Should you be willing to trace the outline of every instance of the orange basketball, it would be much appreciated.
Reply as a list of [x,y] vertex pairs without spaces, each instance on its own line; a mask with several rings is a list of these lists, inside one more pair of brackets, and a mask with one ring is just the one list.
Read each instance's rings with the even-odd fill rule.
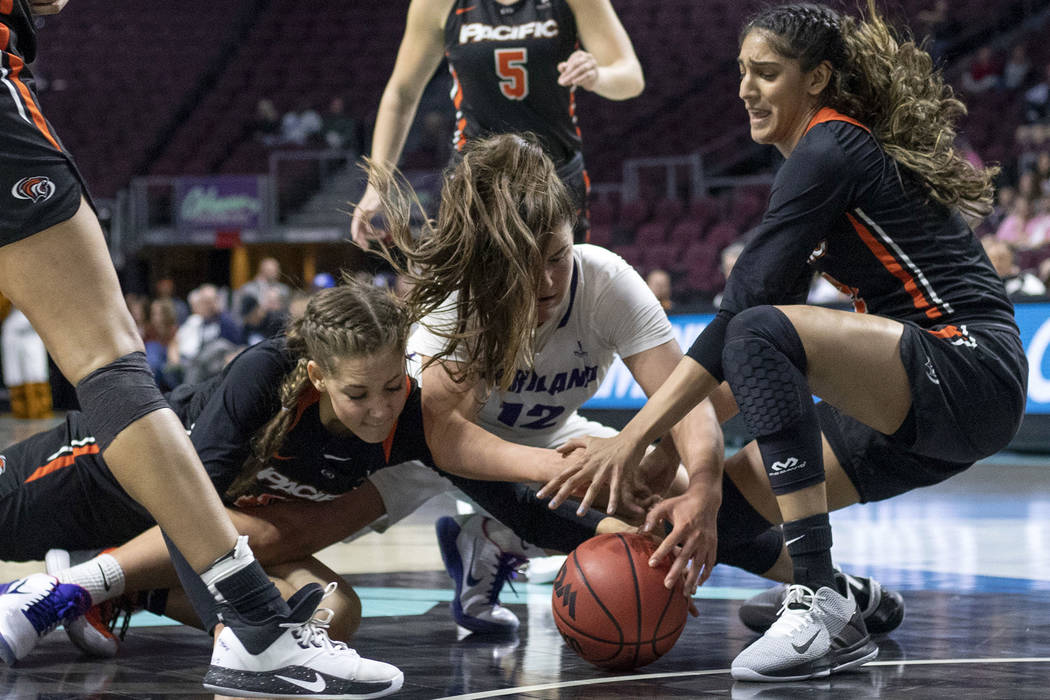
[[602,668],[624,670],[641,667],[654,661],[672,648],[685,625],[689,600],[684,596],[681,579],[672,591],[664,588],[663,581],[670,567],[670,559],[665,559],[658,568],[649,567],[648,562],[657,545],[643,535],[615,533],[596,536],[581,545],[569,555],[554,581],[552,605],[555,622],[566,643],[583,659]]

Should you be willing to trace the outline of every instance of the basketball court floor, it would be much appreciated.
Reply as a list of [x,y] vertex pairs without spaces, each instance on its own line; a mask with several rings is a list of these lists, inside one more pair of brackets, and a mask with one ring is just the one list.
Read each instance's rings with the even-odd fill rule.
[[[551,586],[517,582],[502,598],[523,621],[519,635],[508,639],[483,639],[457,630],[447,610],[452,591],[434,542],[433,521],[454,506],[452,499],[432,503],[382,536],[375,534],[325,550],[320,557],[347,576],[360,593],[366,617],[353,645],[365,655],[396,664],[405,672],[404,699],[461,698],[765,698],[1050,698],[1050,457],[1000,455],[943,484],[879,504],[855,507],[833,515],[836,561],[849,572],[870,575],[902,593],[908,610],[902,627],[879,640],[880,658],[857,671],[818,681],[775,685],[733,682],[727,670],[734,656],[755,637],[736,618],[740,602],[767,585],[762,579],[719,566],[696,600],[702,616],[690,620],[676,646],[666,656],[632,674],[604,672],[578,659],[562,642],[550,614]],[[80,657],[60,629],[44,640],[33,654],[12,668],[0,666],[0,698],[211,698],[199,685],[210,654],[210,641],[203,633],[158,619],[136,619],[117,659],[101,662]],[[41,426],[0,418],[0,444],[8,444]],[[0,565],[3,581],[43,567],[39,563]]]

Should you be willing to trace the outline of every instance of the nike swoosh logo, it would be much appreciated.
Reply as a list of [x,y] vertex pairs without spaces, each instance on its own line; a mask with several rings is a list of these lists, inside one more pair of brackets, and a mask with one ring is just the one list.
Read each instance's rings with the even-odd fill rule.
[[797,652],[802,653],[806,652],[810,647],[815,639],[819,636],[819,629],[816,629],[810,639],[801,645],[796,644],[792,641],[792,646]]
[[102,577],[103,585],[106,592],[110,591],[112,585],[109,583],[104,570],[101,564],[97,564]]
[[276,675],[275,677],[282,680],[302,688],[313,693],[319,693],[326,688],[326,682],[319,674],[315,672],[315,681],[308,681]]
[[323,457],[330,460],[341,462],[347,462],[352,460],[352,457],[340,457],[335,455],[324,453]]
[[789,546],[793,543],[797,542],[801,540],[805,537],[805,535],[801,535],[801,536],[796,537],[786,541],[784,546]]
[[456,15],[461,15],[476,9],[476,5],[465,8],[457,8],[455,12]]
[[[481,583],[481,580],[473,577],[470,569],[468,569],[466,579],[467,584],[469,587],[473,587]],[[472,549],[470,561],[471,567],[475,560],[476,554],[477,541],[475,539],[472,543]]]

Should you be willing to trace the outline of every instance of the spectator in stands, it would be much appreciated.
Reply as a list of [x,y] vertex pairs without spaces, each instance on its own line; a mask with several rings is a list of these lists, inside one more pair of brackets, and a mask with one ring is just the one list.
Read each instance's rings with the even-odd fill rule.
[[266,298],[267,291],[271,289],[277,290],[281,302],[282,308],[286,308],[290,295],[290,289],[288,285],[280,281],[281,277],[281,270],[279,261],[272,257],[265,257],[259,263],[254,277],[235,291],[232,305],[233,309],[239,312],[245,296],[253,296],[259,304]]
[[1050,290],[1050,258],[1046,258],[1039,263],[1037,270],[1037,276],[1042,283]]
[[243,322],[243,334],[244,344],[249,346],[278,335],[283,332],[288,321],[288,313],[278,295],[277,290],[271,288],[266,291],[261,302],[251,295],[245,295],[241,300],[240,316]]
[[977,52],[967,71],[962,75],[962,86],[965,91],[972,94],[981,94],[999,87],[1002,79],[1003,65],[989,46],[982,46]]
[[288,306],[288,315],[290,320],[301,318],[305,313],[305,311],[311,297],[310,293],[300,290],[296,290],[292,292]]
[[1017,189],[1019,198],[1025,199],[1034,204],[1042,195],[1043,191],[1033,166],[1033,168],[1025,168],[1018,178]]
[[1036,157],[1033,173],[1036,185],[1032,189],[1038,191],[1040,195],[1045,195],[1050,194],[1050,151],[1045,150],[1041,150]]
[[1029,225],[1033,217],[1033,202],[1025,197],[1018,196],[1014,199],[1011,211],[1003,220],[996,231],[995,237],[1017,248],[1027,247],[1028,231]]
[[240,345],[242,338],[241,328],[228,312],[223,310],[217,286],[205,283],[189,294],[189,301],[192,312],[185,323],[180,326],[176,335],[181,360],[186,368],[185,382],[191,383],[207,377],[200,377],[201,369],[200,364],[210,362],[217,346],[226,349]]
[[140,337],[144,338],[146,336],[148,323],[148,308],[149,302],[148,298],[143,295],[135,293],[127,293],[125,296],[125,302],[138,330]]
[[322,119],[316,110],[305,102],[294,109],[289,111],[281,118],[280,135],[281,144],[303,146],[318,143],[322,129]]
[[145,349],[147,360],[162,391],[169,391],[182,382],[183,374],[176,335],[179,328],[176,308],[171,298],[156,298],[150,303],[149,330],[145,340]]
[[255,114],[251,124],[252,133],[256,139],[268,146],[277,145],[281,139],[281,118],[272,100],[262,97],[257,103]]
[[[725,247],[720,254],[720,269],[725,280],[728,281],[731,272],[745,246],[744,241],[734,241]],[[713,305],[718,309],[721,303],[723,294],[720,292],[714,296]]]
[[336,149],[345,149],[360,153],[361,147],[358,121],[346,112],[344,98],[337,96],[331,99],[327,110],[322,117],[321,124],[322,139],[329,148]]
[[175,294],[176,289],[174,280],[170,277],[166,276],[156,280],[154,287],[154,300],[167,300],[171,302],[174,308],[176,321],[179,326],[185,321],[189,314],[189,308],[186,302]]
[[1009,91],[1017,91],[1024,87],[1031,70],[1031,63],[1027,54],[1027,49],[1025,43],[1018,43],[1012,49],[1010,55],[1003,69],[1003,87]]
[[1043,78],[1024,93],[1025,109],[1024,115],[1027,122],[1032,123],[1044,122],[1050,114],[1050,62],[1045,66]]
[[1019,297],[1042,296],[1046,294],[1046,286],[1037,276],[1028,271],[1023,271],[1018,266],[1014,249],[1007,243],[994,236],[985,236],[981,239],[986,253],[997,273],[1003,281],[1007,293],[1013,300]]
[[665,312],[669,312],[672,308],[673,304],[672,297],[672,282],[670,274],[666,270],[660,269],[654,269],[646,276],[646,283],[657,298]]
[[992,211],[988,215],[982,223],[983,228],[990,233],[994,234],[1012,210],[1015,201],[1017,197],[1017,191],[1014,186],[1004,185],[997,190],[996,201]]

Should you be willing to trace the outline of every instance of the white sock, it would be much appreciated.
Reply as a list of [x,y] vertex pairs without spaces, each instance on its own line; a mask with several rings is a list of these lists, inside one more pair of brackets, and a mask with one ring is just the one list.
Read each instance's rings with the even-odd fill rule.
[[87,590],[91,597],[93,606],[119,596],[124,592],[126,579],[124,572],[117,560],[109,554],[101,554],[95,558],[73,567],[54,573],[55,577],[62,583],[76,584]]

